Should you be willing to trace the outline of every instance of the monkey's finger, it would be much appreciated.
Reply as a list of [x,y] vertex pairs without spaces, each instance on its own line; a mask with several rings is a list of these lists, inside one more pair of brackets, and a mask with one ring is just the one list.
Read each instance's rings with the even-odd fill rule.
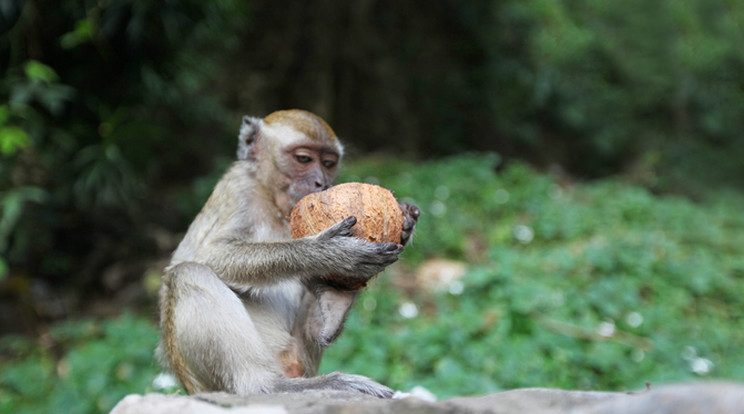
[[399,260],[399,256],[396,254],[389,254],[382,263],[384,267],[386,267],[394,263]]
[[420,209],[417,205],[406,202],[399,202],[400,206],[406,215],[411,217],[417,220],[421,213]]
[[401,234],[401,244],[406,245],[410,239],[412,232],[404,229]]
[[406,217],[406,219],[403,224],[403,229],[404,231],[408,231],[412,230],[417,222],[417,219],[414,218],[409,216],[410,217]]
[[335,237],[352,237],[351,228],[356,224],[357,220],[355,216],[351,216],[346,219],[337,223],[323,231],[318,236],[319,239],[326,240]]
[[351,229],[357,222],[356,216],[350,216],[336,225],[338,227],[338,231],[339,235],[350,237],[351,235]]
[[392,254],[378,258],[373,261],[365,262],[360,262],[355,270],[354,274],[364,277],[371,277],[383,271],[385,268],[394,263],[399,259],[398,255],[393,255]]
[[418,219],[421,213],[420,209],[418,206],[411,204],[409,206],[409,213],[413,218]]
[[350,237],[352,236],[351,228],[358,222],[355,216],[351,216],[341,222],[339,226],[339,230],[338,234],[339,236]]
[[380,246],[380,251],[387,253],[393,253],[397,254],[401,252],[403,250],[403,246],[401,244],[393,243],[381,243]]

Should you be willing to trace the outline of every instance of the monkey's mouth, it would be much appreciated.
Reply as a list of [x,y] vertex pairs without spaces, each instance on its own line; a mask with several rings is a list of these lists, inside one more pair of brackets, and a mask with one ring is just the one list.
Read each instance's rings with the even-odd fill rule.
[[308,195],[315,193],[321,192],[331,187],[311,187],[313,188],[308,188],[300,190],[293,191],[291,195],[293,200],[296,204],[301,199]]

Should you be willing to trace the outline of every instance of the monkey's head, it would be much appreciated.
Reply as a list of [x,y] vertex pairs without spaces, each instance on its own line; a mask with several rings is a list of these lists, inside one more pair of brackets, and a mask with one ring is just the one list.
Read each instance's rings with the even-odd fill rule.
[[288,214],[297,202],[306,195],[329,188],[335,182],[338,172],[338,165],[343,153],[343,148],[331,127],[321,118],[311,112],[293,109],[274,112],[262,119],[245,116],[243,120],[238,139],[238,159],[256,164],[257,177],[264,190],[273,198],[282,213]]

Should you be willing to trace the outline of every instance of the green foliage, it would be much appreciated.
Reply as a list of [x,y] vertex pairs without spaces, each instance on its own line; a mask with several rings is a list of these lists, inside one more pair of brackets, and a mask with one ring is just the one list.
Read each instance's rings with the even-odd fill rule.
[[24,68],[27,78],[33,82],[38,82],[47,84],[51,84],[59,80],[59,78],[55,71],[50,67],[39,62],[34,60],[30,60],[25,63]]
[[[577,176],[601,176],[629,170],[635,180],[654,190],[700,194],[713,184],[742,184],[744,150],[739,125],[744,106],[741,47],[744,7],[741,2],[693,0],[683,2],[521,1],[438,2],[422,9],[417,5],[355,3],[341,7],[335,2],[268,2],[175,0],[164,2],[121,0],[79,2],[54,0],[42,7],[32,1],[8,0],[0,12],[1,39],[0,88],[0,199],[20,188],[38,188],[46,197],[25,200],[0,252],[0,271],[89,288],[112,261],[150,254],[159,244],[155,229],[132,235],[132,228],[183,230],[203,200],[204,185],[194,191],[185,184],[216,170],[216,157],[234,153],[234,138],[241,114],[261,115],[282,107],[307,108],[325,117],[352,148],[414,154],[450,154],[470,150],[496,150],[512,159],[522,157],[543,165],[556,164]],[[443,233],[449,251],[456,251],[458,240]],[[432,199],[437,213],[446,203]]]
[[84,43],[92,40],[95,34],[94,22],[90,19],[87,18],[76,21],[74,30],[63,35],[60,39],[60,45],[65,49],[70,49]]
[[[436,256],[460,259],[471,264],[464,295],[409,296],[382,282],[362,299],[369,306],[354,314],[349,332],[332,352],[328,366],[346,364],[402,387],[424,381],[440,393],[474,392],[521,385],[630,388],[645,380],[686,378],[693,363],[701,372],[712,362],[711,376],[741,378],[736,293],[743,276],[740,196],[707,194],[712,186],[744,183],[744,140],[740,139],[744,97],[744,2],[712,0],[673,2],[573,0],[434,2],[429,6],[357,2],[343,8],[334,2],[266,2],[177,0],[162,2],[128,0],[28,2],[9,0],[0,9],[0,232],[0,281],[40,279],[81,292],[100,285],[100,276],[111,263],[162,254],[164,229],[181,233],[201,206],[230,158],[232,151],[240,113],[259,115],[283,107],[304,107],[325,116],[353,149],[395,149],[399,154],[448,154],[493,148],[513,159],[524,157],[544,166],[556,164],[574,176],[608,176],[620,172],[655,192],[694,194],[706,204],[662,197],[615,180],[573,186],[514,162],[505,168],[498,155],[465,155],[412,168],[407,163],[368,159],[351,166],[344,179],[379,181],[422,207],[425,214],[404,262],[410,268]],[[6,374],[22,395],[43,395],[12,379],[15,374],[48,372],[54,378],[67,372],[48,348],[35,348]],[[419,302],[419,316],[412,320],[396,316],[400,303]],[[41,378],[38,389],[62,389],[53,379]],[[97,390],[60,392],[59,402]],[[376,350],[367,350],[359,338],[378,339]],[[99,340],[82,336],[69,350]],[[597,336],[598,327],[617,332],[611,338]],[[6,405],[12,392],[3,387],[0,403]],[[342,353],[360,348],[360,358]],[[402,340],[418,344],[414,354]],[[364,320],[380,328],[359,328]],[[376,357],[389,363],[371,366]],[[25,300],[33,294],[13,291]]]
[[10,127],[3,127],[0,131],[0,154],[5,155],[13,155],[17,150],[25,148],[30,144],[30,136],[22,129],[12,126]]
[[[484,1],[456,9],[454,16],[468,26],[484,70],[475,72],[468,64],[457,68],[458,73],[471,74],[471,82],[454,86],[480,97],[488,110],[467,110],[460,134],[452,138],[423,126],[425,134],[422,145],[431,145],[443,152],[456,147],[455,141],[472,140],[495,143],[492,148],[525,154],[538,161],[557,163],[577,174],[601,176],[632,168],[643,175],[646,185],[689,192],[700,191],[700,184],[719,182],[741,185],[743,148],[738,126],[744,107],[742,69],[744,54],[738,46],[744,37],[744,2],[694,0],[682,2],[651,2],[640,0],[609,2],[592,0],[560,1],[543,0],[526,2],[517,0],[501,2]],[[439,101],[451,112],[452,99]],[[654,154],[655,162],[645,163],[645,154]],[[469,18],[478,8],[480,19]]]
[[99,322],[88,320],[69,321],[54,326],[40,342],[11,336],[3,337],[0,342],[0,412],[25,413],[50,412],[88,413],[107,412],[126,394],[134,392],[145,393],[159,369],[153,358],[153,352],[158,336],[157,328],[148,320],[126,314],[115,319]]
[[[0,220],[0,252],[4,251],[7,247],[12,233],[15,229],[15,227],[21,217],[24,205],[30,202],[42,202],[46,197],[46,193],[41,189],[34,187],[20,187],[0,193],[0,211],[2,211],[2,217]],[[7,274],[7,264],[4,259],[0,256],[0,281]]]
[[[643,384],[714,378],[744,380],[744,298],[740,295],[744,282],[744,199],[739,195],[723,193],[701,205],[682,198],[654,195],[643,189],[614,179],[585,184],[566,184],[516,162],[503,166],[496,154],[472,154],[414,165],[400,160],[364,159],[348,165],[342,181],[356,180],[380,183],[423,208],[417,234],[395,268],[379,276],[361,296],[341,337],[327,352],[321,371],[341,370],[368,375],[402,391],[421,384],[442,397],[534,386],[579,389],[626,390],[643,388]],[[57,324],[37,341],[8,336],[0,339],[0,412],[43,412],[65,407],[65,412],[104,412],[127,393],[148,393],[159,369],[152,356],[159,333],[151,320],[126,314],[108,321],[76,320]],[[410,290],[416,268],[427,260],[440,257],[466,260],[468,268],[460,289],[433,290],[422,284]]]
[[[161,226],[182,225],[187,217],[175,216],[162,219],[159,211],[147,203],[166,175],[168,183],[197,174],[212,163],[213,150],[232,148],[232,139],[221,145],[205,145],[202,134],[188,131],[208,128],[217,137],[227,119],[238,119],[201,91],[216,77],[219,66],[211,63],[234,46],[238,24],[243,24],[247,9],[243,2],[229,0],[205,3],[187,0],[164,3],[115,0],[103,2],[78,2],[56,1],[41,7],[32,2],[10,2],[0,14],[4,28],[0,46],[6,59],[1,60],[0,95],[0,200],[4,215],[0,227],[0,278],[7,273],[50,280],[63,280],[81,291],[94,284],[103,267],[124,256],[150,254],[157,243],[151,234],[131,234],[132,226],[159,221]],[[157,208],[169,199],[158,188]],[[118,245],[115,259],[109,243]],[[220,43],[219,51],[211,46]]]
[[[398,196],[416,201],[424,210],[413,242],[402,255],[402,265],[411,269],[429,257],[468,258],[471,266],[463,280],[464,292],[427,292],[424,285],[412,294],[396,289],[401,280],[414,277],[405,271],[383,273],[361,297],[340,340],[329,351],[323,365],[324,372],[341,369],[367,374],[401,390],[422,384],[440,396],[487,393],[493,390],[537,386],[589,389],[626,390],[643,388],[643,384],[706,378],[744,379],[744,298],[740,295],[744,282],[744,219],[741,214],[744,202],[740,195],[725,194],[701,206],[681,198],[652,196],[647,190],[614,180],[578,185],[563,185],[520,164],[510,164],[497,174],[498,156],[469,155],[415,166],[395,161],[366,160],[348,168],[345,179],[379,182],[394,190]],[[419,307],[418,316],[408,319],[398,310],[407,301]],[[481,240],[485,247],[479,256],[469,241]]]

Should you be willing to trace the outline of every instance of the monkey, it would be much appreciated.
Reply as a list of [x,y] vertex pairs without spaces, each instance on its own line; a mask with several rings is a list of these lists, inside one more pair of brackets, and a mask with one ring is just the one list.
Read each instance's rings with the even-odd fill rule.
[[[374,243],[352,237],[351,229],[356,223],[356,217],[348,217],[314,236],[292,239],[288,223],[290,210],[305,195],[330,188],[337,178],[343,147],[333,130],[323,119],[311,112],[293,109],[273,112],[262,119],[248,116],[243,117],[238,137],[237,158],[216,185],[207,201],[188,229],[165,270],[159,294],[161,339],[157,353],[164,367],[173,372],[188,394],[217,391],[239,394],[287,392],[324,389],[353,391],[384,398],[392,397],[391,389],[365,376],[336,372],[318,377],[317,372],[323,352],[341,332],[346,316],[358,293],[357,287],[396,261],[414,231],[421,210],[412,203],[400,203],[405,216],[401,243]],[[346,275],[336,281],[331,278],[335,275]]]

